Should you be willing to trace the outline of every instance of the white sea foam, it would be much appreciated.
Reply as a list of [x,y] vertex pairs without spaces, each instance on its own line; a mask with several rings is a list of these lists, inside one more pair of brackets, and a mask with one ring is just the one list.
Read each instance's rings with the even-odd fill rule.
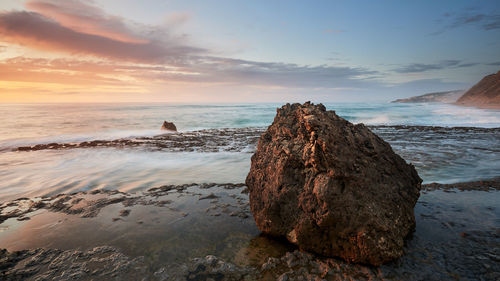
[[449,104],[439,103],[429,103],[401,104],[390,103],[384,104],[350,104],[327,104],[327,109],[333,109],[341,116],[355,123],[364,123],[370,125],[412,125],[435,126],[453,127],[457,126],[482,127],[489,128],[500,127],[500,110],[485,109],[457,106]]
[[379,125],[390,124],[391,122],[390,118],[388,115],[384,114],[382,115],[376,116],[372,118],[364,119],[360,119],[353,121],[356,123],[362,123],[366,125]]
[[500,110],[484,109],[475,108],[471,107],[466,107],[442,104],[438,106],[432,110],[432,116],[439,116],[441,120],[445,123],[452,124],[459,124],[463,126],[495,127],[499,127],[500,123]]

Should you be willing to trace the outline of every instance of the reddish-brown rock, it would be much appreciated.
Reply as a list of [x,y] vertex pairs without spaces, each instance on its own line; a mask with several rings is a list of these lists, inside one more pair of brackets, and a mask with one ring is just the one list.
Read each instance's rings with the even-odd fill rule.
[[250,195],[251,211],[260,230],[271,235],[282,236],[304,249],[328,256],[337,256],[349,261],[378,265],[403,255],[404,238],[414,229],[415,222],[413,209],[419,196],[421,180],[413,166],[408,164],[384,141],[362,124],[355,125],[336,115],[334,111],[327,111],[322,104],[314,105],[308,102],[304,104],[288,104],[279,109],[273,123],[260,138],[256,153],[252,157],[251,168],[246,180]]
[[161,128],[161,130],[177,131],[177,129],[174,123],[165,121],[164,122]]
[[500,70],[498,73],[485,76],[483,79],[476,84],[457,100],[456,104],[460,105],[471,106],[475,106],[485,108],[493,108],[500,109]]

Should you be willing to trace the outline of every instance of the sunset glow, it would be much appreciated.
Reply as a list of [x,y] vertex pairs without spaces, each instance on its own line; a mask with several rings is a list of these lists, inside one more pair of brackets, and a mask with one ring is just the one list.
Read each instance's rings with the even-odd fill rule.
[[[244,9],[229,1],[221,1],[220,6],[201,3],[189,5],[182,1],[146,1],[138,13],[134,1],[66,1],[42,0],[14,1],[2,1],[0,16],[0,102],[109,102],[128,101],[151,102],[222,102],[304,100],[309,96],[328,101],[362,100],[384,100],[432,91],[467,88],[481,77],[496,70],[500,64],[500,25],[498,21],[499,7],[492,2],[479,8],[470,8],[466,2],[450,1],[454,6],[430,2],[422,3],[417,7],[399,6],[397,1],[385,1],[375,4],[365,3],[373,8],[353,13],[356,5],[345,3],[341,6],[329,1],[313,6],[292,5],[279,1],[266,8],[256,4],[246,4],[253,14],[245,14]],[[401,17],[398,27],[382,20],[389,17]],[[301,19],[303,14],[316,14],[305,22]],[[346,18],[343,14],[357,14],[358,18]]]

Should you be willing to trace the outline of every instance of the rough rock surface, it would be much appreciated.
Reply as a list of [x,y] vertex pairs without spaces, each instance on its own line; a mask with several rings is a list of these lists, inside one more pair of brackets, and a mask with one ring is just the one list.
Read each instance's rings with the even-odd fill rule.
[[408,164],[392,150],[389,144],[384,141],[362,124],[354,125],[338,116],[332,111],[327,111],[323,105],[306,104],[288,104],[279,109],[273,123],[261,137],[256,152],[252,157],[251,169],[245,181],[249,189],[251,210],[260,230],[271,235],[286,236],[288,240],[306,250],[329,256],[338,256],[348,261],[379,265],[401,256],[403,252],[404,238],[415,228],[414,207],[419,196],[421,180],[413,166]]
[[[43,150],[55,150],[85,148],[144,148],[148,150],[158,151],[161,150],[173,152],[219,152],[223,151],[234,152],[254,152],[258,139],[265,129],[261,128],[248,128],[231,128],[211,129],[163,134],[150,137],[139,137],[125,138],[110,140],[97,140],[78,142],[65,142],[44,144],[44,143],[27,146],[14,147],[14,149],[4,148],[5,151],[11,150],[15,151],[24,152]],[[2,148],[0,146],[0,153]]]
[[177,129],[174,123],[165,121],[164,122],[161,128],[161,130],[177,131]]
[[240,267],[212,255],[208,255],[203,258],[195,258],[183,264],[171,264],[161,268],[154,273],[157,280],[216,280],[225,281],[248,280],[260,280],[258,276],[259,272],[255,269],[250,267]]
[[488,108],[493,108],[500,109],[500,71],[495,74],[487,75],[470,89],[461,97],[456,102],[458,105],[473,106]]
[[10,253],[4,249],[0,249],[0,280],[111,280],[141,280],[142,276],[146,275],[146,268],[141,257],[133,259],[121,253],[115,248],[107,246],[100,246],[87,251],[48,249],[37,249],[18,251]]

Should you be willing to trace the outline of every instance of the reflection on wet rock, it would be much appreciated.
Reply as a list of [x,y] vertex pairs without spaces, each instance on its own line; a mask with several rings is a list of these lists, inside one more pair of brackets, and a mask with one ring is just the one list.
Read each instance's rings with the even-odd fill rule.
[[[163,186],[136,194],[107,191],[69,194],[43,198],[22,198],[0,205],[0,214],[5,220],[0,225],[0,245],[5,248],[0,254],[0,280],[36,280],[40,277],[60,280],[64,276],[73,276],[80,280],[103,280],[112,277],[122,280],[204,280],[325,280],[498,280],[500,276],[500,227],[498,223],[500,194],[497,188],[499,179],[472,183],[459,183],[455,187],[472,186],[474,190],[464,191],[448,186],[422,185],[425,191],[415,206],[416,230],[405,246],[403,256],[395,261],[380,267],[351,264],[335,258],[327,258],[299,251],[289,243],[262,235],[256,228],[248,208],[248,195],[241,192],[246,188],[241,184],[218,184]],[[211,194],[216,195],[217,199],[198,200]],[[234,213],[245,213],[249,218],[244,218]],[[125,210],[130,210],[127,216],[120,216]],[[18,221],[19,217],[32,219]],[[121,218],[113,223],[113,218]]]

